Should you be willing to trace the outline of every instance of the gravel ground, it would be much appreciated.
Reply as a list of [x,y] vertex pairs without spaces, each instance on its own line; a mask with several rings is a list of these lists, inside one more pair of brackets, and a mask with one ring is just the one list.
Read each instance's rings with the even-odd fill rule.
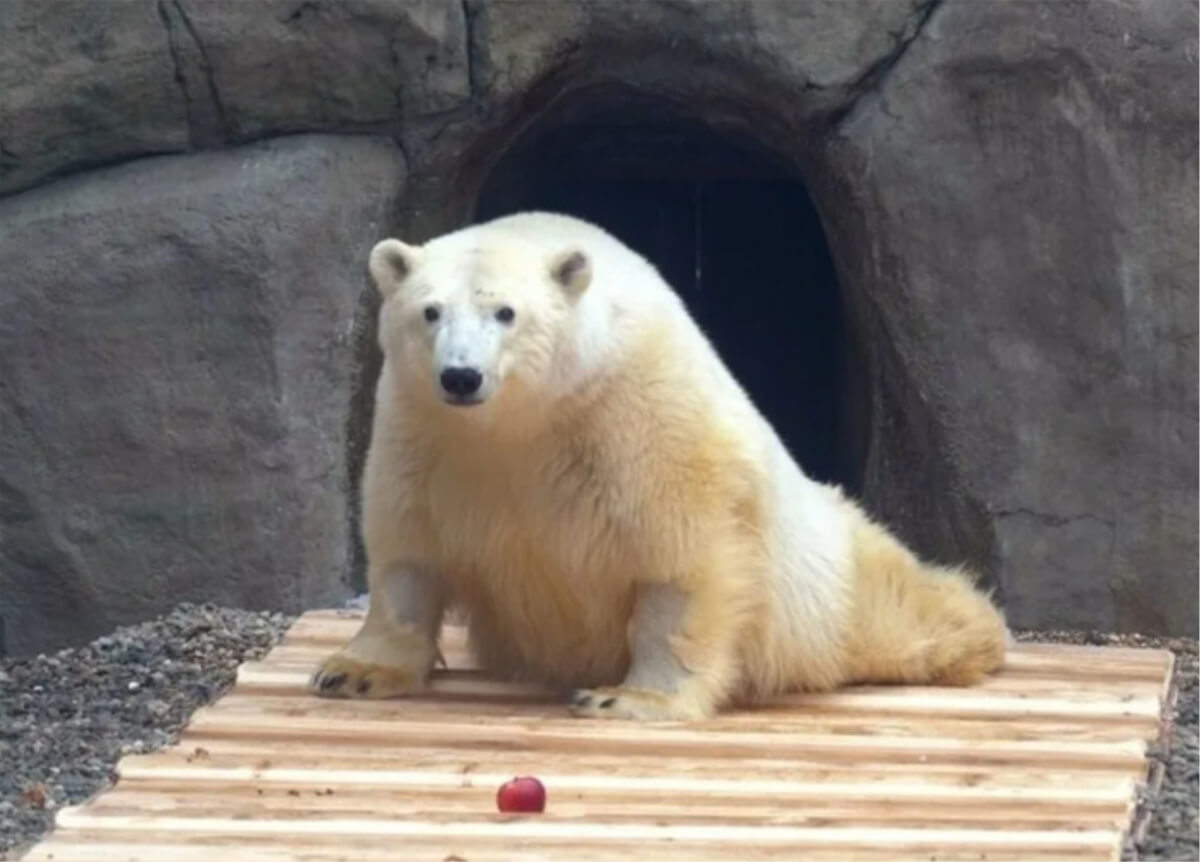
[[[194,710],[218,697],[232,683],[238,663],[263,656],[290,625],[291,617],[187,604],[161,619],[116,631],[85,646],[29,660],[0,660],[0,859],[14,859],[51,826],[56,808],[88,799],[109,780],[120,755],[148,751],[171,744]],[[1197,836],[1197,641],[1186,639],[1161,639],[1068,632],[1022,632],[1017,639],[1164,647],[1172,649],[1178,657],[1178,696],[1173,742],[1168,752],[1155,754],[1167,764],[1163,789],[1151,802],[1154,814],[1145,842],[1135,850],[1140,858],[1178,862],[1200,860]],[[1130,847],[1126,858],[1137,858]]]
[[56,808],[86,800],[110,780],[115,763],[123,754],[147,752],[171,744],[194,710],[220,696],[232,683],[239,663],[262,656],[277,642],[291,622],[291,617],[185,604],[163,618],[118,630],[87,645],[28,660],[0,659],[0,859],[15,858],[51,826]]

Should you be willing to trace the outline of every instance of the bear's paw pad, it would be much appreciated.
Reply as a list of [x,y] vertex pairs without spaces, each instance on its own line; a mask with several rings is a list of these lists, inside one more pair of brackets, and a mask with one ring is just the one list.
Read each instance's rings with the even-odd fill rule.
[[316,695],[330,698],[383,699],[420,691],[425,685],[421,675],[410,669],[367,663],[342,655],[334,655],[325,661],[310,680],[309,689]]

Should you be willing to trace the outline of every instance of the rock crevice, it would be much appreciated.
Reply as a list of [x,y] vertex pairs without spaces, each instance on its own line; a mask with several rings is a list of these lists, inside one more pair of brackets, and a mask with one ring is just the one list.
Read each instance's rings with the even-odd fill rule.
[[893,35],[895,42],[893,49],[870,66],[848,86],[848,101],[831,114],[831,126],[836,129],[844,123],[849,122],[862,102],[877,95],[888,77],[903,58],[911,46],[922,34],[937,10],[945,0],[924,0],[909,17],[903,30]]
[[[178,0],[158,0],[158,10],[164,24],[178,80],[186,102],[190,141],[193,147],[223,142],[229,139],[230,128],[214,77],[212,65],[204,45],[191,21],[185,8]],[[196,104],[200,96],[192,91],[198,88],[194,79],[189,87],[189,78],[200,77],[208,103],[202,108]],[[182,42],[183,33],[187,36],[195,56],[189,57],[189,52]]]

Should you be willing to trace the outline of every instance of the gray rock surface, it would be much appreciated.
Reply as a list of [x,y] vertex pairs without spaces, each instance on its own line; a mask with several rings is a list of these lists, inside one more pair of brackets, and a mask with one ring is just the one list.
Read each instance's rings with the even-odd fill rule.
[[[539,0],[507,0],[503,2],[467,1],[472,14],[473,79],[479,89],[497,100],[542,84],[543,76],[578,76],[582,70],[610,73],[619,68],[625,78],[640,78],[653,89],[694,88],[699,81],[720,79],[731,66],[753,66],[757,74],[730,82],[756,101],[764,96],[757,88],[768,78],[787,85],[793,94],[790,107],[809,112],[844,98],[856,83],[891,54],[897,40],[917,19],[930,0],[758,0],[752,3],[675,2],[630,3],[619,0],[549,3]],[[796,100],[794,95],[807,91],[810,97]],[[813,92],[822,92],[824,98],[813,100]]]
[[411,115],[445,112],[461,104],[469,94],[464,6],[440,0],[352,0],[346,3],[317,0],[128,0],[95,3],[84,0],[5,0],[0,16],[0,193],[17,190],[64,172],[155,153],[178,152],[300,131],[380,131]]
[[163,5],[182,70],[184,95],[193,112],[194,129],[207,140],[237,140],[299,129],[339,129],[376,128],[411,116],[448,111],[463,104],[469,95],[465,14],[461,3],[442,0],[357,0],[340,3],[276,0],[248,3],[237,0],[168,0]]
[[[298,131],[391,131],[440,136],[450,123],[509,116],[530,90],[582,74],[606,75],[617,67],[663,93],[707,82],[740,85],[739,98],[811,112],[841,103],[890,56],[931,0],[758,0],[754,3],[660,2],[631,4],[622,0],[506,0],[502,2],[419,0],[398,3],[387,0],[134,0],[99,4],[76,0],[7,0],[0,29],[0,193],[15,191],[60,173],[153,153],[176,152]],[[721,71],[729,62],[756,66],[763,75],[730,78]]]
[[[1197,159],[1196,4],[1180,2],[944,3],[938,7],[879,90],[866,93],[835,129],[828,161],[846,196],[833,212],[830,240],[849,278],[887,338],[875,339],[878,374],[897,381],[876,405],[874,481],[876,503],[932,549],[966,546],[994,568],[1011,617],[1020,625],[1195,633],[1197,625]],[[911,453],[896,444],[894,431],[920,425],[937,444]],[[900,473],[927,473],[927,486],[896,481]]]
[[348,595],[348,533],[345,425],[353,386],[355,314],[367,285],[362,261],[385,227],[404,180],[403,159],[392,142],[377,139],[299,136],[212,154],[151,159],[84,175],[0,201],[0,428],[0,608],[9,652],[19,655],[87,639],[122,623],[145,619],[182,600],[216,600],[245,607],[296,610]]
[[[694,120],[768,156],[807,184],[821,213],[862,356],[863,502],[930,558],[979,566],[1018,626],[1100,628],[1195,635],[1197,628],[1197,6],[1189,0],[763,0],[749,3],[601,0],[346,0],[132,0],[120,3],[8,0],[0,17],[0,345],[0,638],[21,651],[76,641],[191,598],[291,609],[335,599],[357,566],[355,479],[361,465],[378,356],[371,339],[373,299],[359,275],[367,248],[384,232],[419,240],[467,222],[497,162],[535,134],[605,118]],[[331,133],[236,150],[226,148],[301,132]]]
[[157,5],[152,2],[89,2],[85,0],[54,0],[50,2],[17,1],[0,6],[0,193],[22,188],[56,172],[113,161],[133,155],[178,151],[188,146],[187,115],[175,81],[171,56]]

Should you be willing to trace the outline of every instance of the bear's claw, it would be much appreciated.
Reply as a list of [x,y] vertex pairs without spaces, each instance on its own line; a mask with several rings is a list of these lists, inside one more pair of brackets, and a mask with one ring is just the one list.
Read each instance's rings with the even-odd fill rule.
[[318,673],[314,679],[320,691],[325,692],[340,686],[346,680],[346,673],[326,674]]
[[330,657],[311,679],[309,685],[309,690],[321,697],[343,697],[365,699],[383,699],[418,692],[424,688],[424,676],[406,668],[381,665],[362,662],[339,654]]
[[570,697],[570,711],[577,717],[637,720],[683,720],[703,717],[687,707],[687,703],[678,698],[661,692],[645,689],[616,687],[591,690],[576,690]]

